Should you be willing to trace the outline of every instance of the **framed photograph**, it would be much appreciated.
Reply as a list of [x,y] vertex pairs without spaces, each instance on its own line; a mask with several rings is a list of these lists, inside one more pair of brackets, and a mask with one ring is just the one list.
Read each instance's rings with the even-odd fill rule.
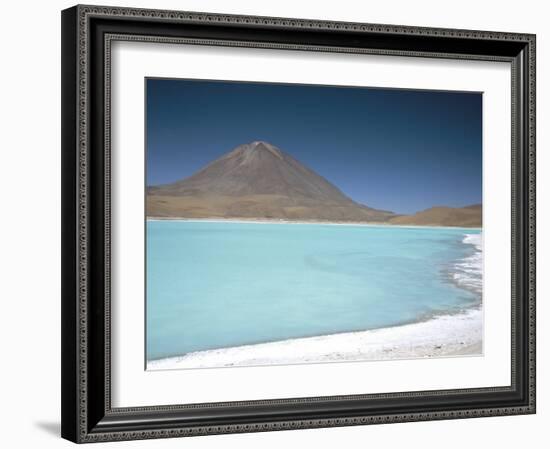
[[535,35],[523,34],[75,5],[62,14],[62,437],[78,443],[535,413]]

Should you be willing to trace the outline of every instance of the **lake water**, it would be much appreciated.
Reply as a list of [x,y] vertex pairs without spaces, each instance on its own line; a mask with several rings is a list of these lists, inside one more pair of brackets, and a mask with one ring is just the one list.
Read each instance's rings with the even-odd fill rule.
[[479,305],[481,300],[481,236],[479,230],[452,228],[408,228],[404,227],[308,224],[289,224],[189,221],[147,221],[146,349],[148,361],[195,351],[385,327],[423,320],[438,314],[459,312]]

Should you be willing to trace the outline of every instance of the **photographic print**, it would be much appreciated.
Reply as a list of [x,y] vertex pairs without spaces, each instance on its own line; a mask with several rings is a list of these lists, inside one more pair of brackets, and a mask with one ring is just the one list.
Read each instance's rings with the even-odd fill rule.
[[147,78],[145,82],[146,138],[145,210],[146,242],[146,369],[155,370],[477,356],[483,355],[482,134],[482,92],[444,91],[177,79]]

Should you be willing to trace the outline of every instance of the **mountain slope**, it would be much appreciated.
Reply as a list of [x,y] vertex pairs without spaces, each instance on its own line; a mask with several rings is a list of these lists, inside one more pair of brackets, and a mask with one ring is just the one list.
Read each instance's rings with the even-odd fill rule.
[[241,145],[212,162],[188,178],[170,184],[148,187],[147,192],[147,215],[158,217],[206,218],[257,218],[309,220],[360,221],[384,222],[395,215],[391,212],[376,210],[355,202],[324,178],[302,164],[285,152],[266,142],[258,141]]
[[435,207],[424,210],[412,215],[395,216],[389,219],[389,223],[400,225],[448,226],[467,227],[481,227],[482,223],[482,205],[478,204],[460,208],[442,207]]

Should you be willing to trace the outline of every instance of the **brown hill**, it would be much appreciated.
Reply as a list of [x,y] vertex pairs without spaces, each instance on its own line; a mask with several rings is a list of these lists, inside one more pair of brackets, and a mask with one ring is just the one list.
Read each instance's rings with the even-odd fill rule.
[[324,178],[302,164],[285,152],[266,142],[258,141],[241,145],[212,162],[196,173],[189,177],[170,184],[148,187],[147,192],[147,216],[154,217],[210,218],[256,218],[304,220],[350,221],[375,222],[386,221],[395,215],[391,212],[373,209],[355,202]]
[[390,223],[398,225],[452,226],[463,227],[481,227],[482,223],[482,208],[481,204],[477,204],[460,208],[442,207],[434,207],[417,213],[413,215],[396,216],[389,219]]

